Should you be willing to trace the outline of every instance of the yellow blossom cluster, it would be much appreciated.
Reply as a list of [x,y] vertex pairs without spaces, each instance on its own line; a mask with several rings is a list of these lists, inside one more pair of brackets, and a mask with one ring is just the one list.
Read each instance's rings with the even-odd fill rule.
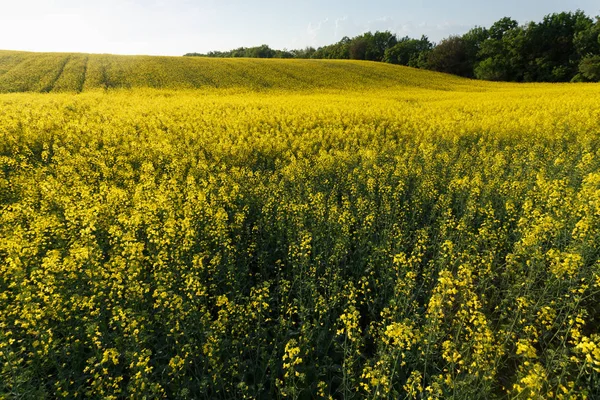
[[0,52],[0,398],[90,398],[249,399],[260,398],[600,399],[600,85],[525,85],[478,82],[384,64],[350,61],[217,59]]

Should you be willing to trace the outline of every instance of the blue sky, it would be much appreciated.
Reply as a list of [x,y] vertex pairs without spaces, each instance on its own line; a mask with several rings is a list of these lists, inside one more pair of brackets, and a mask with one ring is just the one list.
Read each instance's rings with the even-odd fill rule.
[[438,0],[383,0],[379,1],[337,0],[329,1],[307,0],[302,1],[270,0],[252,1],[226,0],[0,0],[0,49],[39,51],[68,51],[123,54],[146,54],[179,55],[192,51],[226,50],[237,47],[267,44],[274,48],[300,48],[334,43],[344,36],[354,36],[369,30],[389,30],[398,34],[416,37],[424,34],[437,41],[451,34],[462,34],[475,25],[488,26],[504,16],[510,16],[522,23],[541,20],[544,15],[554,12],[582,10],[592,17],[600,14],[600,2],[596,0],[505,0],[501,1],[479,0],[448,1]]

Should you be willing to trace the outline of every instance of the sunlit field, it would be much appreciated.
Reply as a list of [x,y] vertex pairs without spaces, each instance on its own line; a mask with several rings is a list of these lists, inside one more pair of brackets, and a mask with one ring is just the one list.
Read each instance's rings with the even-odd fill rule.
[[600,84],[494,84],[380,63],[306,60],[233,60],[0,52],[0,167],[0,398],[116,398],[227,399],[255,398],[558,399],[600,398]]

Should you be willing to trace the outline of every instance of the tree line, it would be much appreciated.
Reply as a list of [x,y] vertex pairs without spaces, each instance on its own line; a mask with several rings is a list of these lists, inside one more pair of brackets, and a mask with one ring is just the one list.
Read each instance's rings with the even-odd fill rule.
[[275,50],[266,45],[255,47],[242,47],[228,51],[213,51],[205,54],[189,53],[184,56],[273,58],[328,59],[348,59],[384,62],[449,73],[470,78],[498,81],[531,82],[565,82],[600,81],[600,17],[591,18],[581,11],[548,14],[541,22],[531,22],[521,25],[512,18],[504,17],[488,28],[477,26],[462,35],[454,35],[433,44],[426,35],[420,38],[400,37],[389,31],[368,32],[351,38],[345,37],[336,43],[318,48],[309,47],[295,50]]

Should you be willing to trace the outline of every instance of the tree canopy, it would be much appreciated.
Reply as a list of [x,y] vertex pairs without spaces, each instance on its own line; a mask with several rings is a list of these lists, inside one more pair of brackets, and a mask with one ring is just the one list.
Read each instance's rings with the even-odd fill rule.
[[459,36],[449,36],[435,45],[425,35],[418,39],[407,37],[400,38],[390,31],[367,32],[352,38],[344,37],[339,42],[315,49],[311,47],[297,50],[275,50],[266,45],[247,48],[243,47],[225,52],[214,51],[206,54],[189,53],[185,56],[276,58],[350,59],[383,62],[433,70],[478,79],[501,81],[536,82],[600,81],[600,17],[592,18],[578,10],[574,12],[564,12],[549,14],[539,22],[532,22],[522,25],[510,17],[503,17],[488,28],[478,26]]

